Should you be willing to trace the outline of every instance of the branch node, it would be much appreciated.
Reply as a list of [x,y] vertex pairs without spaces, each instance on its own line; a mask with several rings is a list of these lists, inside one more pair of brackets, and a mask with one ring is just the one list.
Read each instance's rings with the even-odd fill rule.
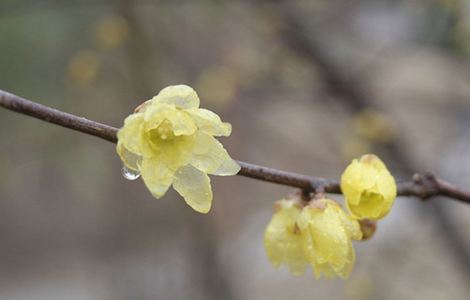
[[413,175],[413,180],[415,193],[420,199],[425,200],[437,195],[440,193],[440,187],[438,182],[434,174],[430,172],[425,172],[423,173],[417,173]]

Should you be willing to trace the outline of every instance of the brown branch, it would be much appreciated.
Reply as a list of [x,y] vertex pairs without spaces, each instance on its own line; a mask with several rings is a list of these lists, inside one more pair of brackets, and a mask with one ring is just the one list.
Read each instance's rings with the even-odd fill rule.
[[[0,106],[19,113],[31,116],[38,119],[77,131],[89,134],[114,143],[117,143],[117,128],[93,121],[67,113],[42,105],[7,92],[0,90]],[[319,189],[323,190],[328,193],[341,194],[340,186],[338,181],[305,175],[261,166],[241,161],[237,161],[241,167],[240,171],[237,175],[288,186],[299,188],[306,192],[312,192]],[[412,181],[402,182],[398,184],[398,196],[414,196],[423,199],[427,199],[434,196],[441,195],[470,204],[470,191],[460,188],[429,173],[415,174]]]

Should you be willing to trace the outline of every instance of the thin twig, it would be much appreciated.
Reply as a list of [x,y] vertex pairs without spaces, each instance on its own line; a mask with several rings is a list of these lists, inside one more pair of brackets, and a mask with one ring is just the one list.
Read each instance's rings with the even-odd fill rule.
[[[117,128],[80,117],[45,106],[4,91],[0,90],[0,106],[16,112],[34,117],[38,119],[77,131],[89,134],[114,143],[117,143]],[[283,185],[299,188],[305,191],[314,191],[320,187],[327,193],[341,194],[340,186],[338,181],[305,175],[266,167],[240,161],[237,161],[241,167],[241,169],[238,175]],[[424,200],[434,196],[440,195],[470,204],[470,191],[460,188],[429,173],[415,174],[413,180],[402,182],[398,184],[398,196],[414,196]]]
[[[315,38],[315,34],[312,35],[305,21],[306,16],[302,17],[303,13],[295,8],[288,0],[278,0],[275,8],[277,13],[283,22],[279,35],[290,48],[306,59],[307,63],[312,63],[322,76],[325,84],[325,91],[334,96],[329,98],[339,102],[353,114],[357,113],[366,109],[372,109],[380,110],[368,95],[366,86],[357,80],[358,76],[346,77],[334,61],[324,50],[319,40]],[[449,244],[451,251],[455,252],[457,261],[470,276],[470,255],[465,242],[452,218],[446,208],[436,201],[430,204],[431,211]],[[404,151],[397,139],[393,139],[380,147],[394,166],[395,170],[400,170],[409,176],[416,168],[416,164]],[[438,192],[449,197],[463,197],[452,185],[449,190],[446,183],[437,179],[429,181],[432,177],[427,176],[427,182],[431,183],[430,188],[422,190],[421,185],[410,184],[409,188],[414,189],[416,193],[421,193],[422,197],[430,197]],[[422,176],[416,176],[417,180]],[[438,186],[438,189],[432,188]]]

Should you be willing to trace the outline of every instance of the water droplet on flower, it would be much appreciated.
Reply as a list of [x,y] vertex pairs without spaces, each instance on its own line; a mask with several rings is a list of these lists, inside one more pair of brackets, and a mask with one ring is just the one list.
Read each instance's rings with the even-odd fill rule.
[[135,180],[139,178],[140,176],[140,172],[138,171],[133,170],[128,168],[124,166],[121,171],[122,174],[125,179],[130,180]]

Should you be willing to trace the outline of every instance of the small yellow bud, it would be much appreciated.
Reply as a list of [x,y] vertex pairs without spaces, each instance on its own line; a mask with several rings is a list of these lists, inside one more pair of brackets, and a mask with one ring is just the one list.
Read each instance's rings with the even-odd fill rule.
[[305,271],[308,265],[308,262],[304,254],[302,247],[302,238],[300,230],[297,224],[297,220],[301,212],[301,206],[299,202],[294,200],[279,200],[275,205],[277,211],[273,216],[265,232],[264,239],[264,244],[269,260],[276,267],[286,264],[294,275],[302,275]]
[[387,169],[384,163],[376,156],[372,154],[368,154],[362,156],[359,160],[355,159],[344,171],[341,178],[341,188],[345,198],[347,206],[352,215],[359,219],[364,219],[366,218],[374,220],[380,219],[388,214],[393,204],[397,194],[397,187],[394,178]]
[[352,244],[352,240],[360,240],[362,236],[360,229],[359,223],[344,212],[340,205],[334,201],[326,198],[312,201],[309,205],[304,207],[297,222],[302,234],[302,241],[304,253],[311,265],[317,278],[321,276],[322,273],[329,278],[338,276],[344,279],[348,277],[355,263],[355,252]]
[[209,178],[207,174],[225,176],[237,174],[240,169],[239,165],[231,158],[220,142],[216,140],[213,136],[228,136],[231,132],[231,124],[222,122],[218,115],[208,110],[199,108],[199,98],[193,89],[185,85],[166,87],[156,96],[138,107],[134,113],[127,117],[122,128],[118,131],[118,140],[117,151],[126,168],[136,173],[141,173],[144,182],[154,197],[159,198],[163,196],[171,185],[195,211],[206,213],[210,210],[212,199],[212,192]]

